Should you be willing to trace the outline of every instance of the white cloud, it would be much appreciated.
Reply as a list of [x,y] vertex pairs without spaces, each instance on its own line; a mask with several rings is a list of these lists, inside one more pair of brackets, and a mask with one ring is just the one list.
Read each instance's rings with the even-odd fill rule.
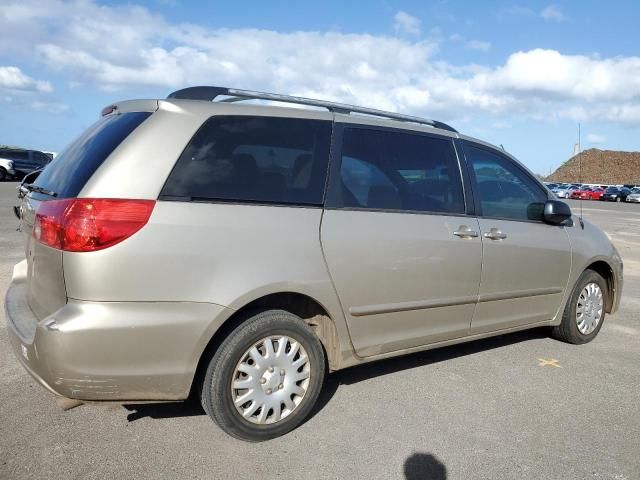
[[414,17],[403,11],[398,11],[394,17],[394,26],[395,30],[402,33],[406,33],[414,35],[419,35],[421,32],[421,22],[418,18]]
[[537,15],[535,11],[531,8],[518,5],[513,5],[506,8],[501,9],[498,13],[498,17],[501,18],[505,16],[520,16],[529,17]]
[[566,55],[554,50],[537,49],[512,53],[501,66],[454,65],[437,57],[439,42],[433,39],[412,39],[362,34],[301,31],[284,33],[257,29],[211,29],[191,24],[172,23],[137,6],[99,6],[85,0],[66,8],[38,8],[37,25],[47,24],[47,29],[30,29],[34,19],[24,12],[8,17],[0,12],[0,51],[4,46],[3,32],[19,29],[31,33],[11,39],[12,46],[27,61],[40,63],[75,85],[121,92],[126,99],[126,89],[152,87],[174,89],[197,84],[216,84],[317,97],[451,120],[464,119],[476,114],[493,114],[506,121],[511,116],[552,121],[559,118],[584,120],[595,118],[604,121],[640,125],[640,56],[600,58],[596,56]]
[[541,11],[537,11],[529,7],[518,5],[514,5],[500,10],[497,15],[499,19],[500,19],[506,16],[525,17],[536,17],[548,21],[564,22],[568,19],[557,4],[551,4],[544,7]]
[[69,110],[69,106],[65,104],[53,102],[33,101],[30,105],[32,109],[37,111],[51,113],[62,113]]
[[583,101],[627,101],[631,102],[640,98],[640,57],[616,57],[604,59],[579,55],[564,55],[554,50],[537,49],[525,52],[518,52],[510,55],[505,65],[490,71],[486,74],[478,74],[474,80],[484,88],[509,92],[522,92],[545,100],[558,99],[575,99]]
[[540,13],[541,17],[546,20],[560,22],[566,20],[566,17],[558,6],[554,4],[552,4],[545,7]]
[[608,138],[604,136],[599,134],[591,133],[587,135],[587,141],[592,144],[601,144],[606,142]]
[[52,91],[52,87],[49,82],[36,80],[23,73],[20,68],[13,66],[0,66],[0,88],[11,90],[27,91],[50,92]]
[[466,43],[466,47],[470,49],[485,52],[489,51],[490,47],[491,47],[491,43],[486,41],[472,40],[471,40]]

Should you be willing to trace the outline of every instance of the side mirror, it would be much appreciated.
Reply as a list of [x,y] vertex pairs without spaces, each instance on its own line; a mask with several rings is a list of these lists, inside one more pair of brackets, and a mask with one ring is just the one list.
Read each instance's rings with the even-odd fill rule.
[[553,225],[557,225],[561,224],[567,220],[571,218],[572,214],[570,207],[565,203],[561,201],[557,200],[548,200],[544,205],[543,218],[545,222]]

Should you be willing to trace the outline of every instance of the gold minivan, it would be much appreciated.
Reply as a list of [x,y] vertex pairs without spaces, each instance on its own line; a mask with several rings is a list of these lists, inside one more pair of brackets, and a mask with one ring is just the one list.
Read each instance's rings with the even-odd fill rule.
[[[548,326],[555,337],[573,343],[587,343],[597,335],[607,314],[617,310],[622,286],[622,261],[603,231],[576,216],[515,159],[501,149],[461,134],[443,122],[317,100],[217,87],[191,87],[172,93],[167,99],[125,101],[105,107],[99,120],[40,172],[22,183],[17,211],[24,236],[25,260],[16,265],[5,303],[12,345],[23,366],[45,387],[58,396],[87,401],[142,401],[181,400],[199,394],[204,409],[225,432],[242,439],[258,442],[284,434],[303,422],[318,398],[326,373],[366,362],[534,327]],[[296,109],[272,105],[294,102]]]

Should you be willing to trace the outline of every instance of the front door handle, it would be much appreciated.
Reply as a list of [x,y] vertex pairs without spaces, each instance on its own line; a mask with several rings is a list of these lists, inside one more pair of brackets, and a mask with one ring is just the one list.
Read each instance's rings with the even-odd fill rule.
[[478,232],[472,230],[469,226],[465,225],[461,225],[457,230],[453,232],[454,235],[459,237],[462,238],[474,238],[479,236]]
[[502,240],[508,237],[507,236],[507,235],[499,230],[498,228],[491,228],[489,232],[484,233],[484,237],[489,239],[496,240]]

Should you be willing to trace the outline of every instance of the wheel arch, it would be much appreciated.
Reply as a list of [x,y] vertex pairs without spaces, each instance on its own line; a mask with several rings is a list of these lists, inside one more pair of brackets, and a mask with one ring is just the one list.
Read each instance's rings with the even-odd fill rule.
[[320,340],[326,355],[329,371],[338,369],[340,347],[339,338],[334,320],[330,315],[327,309],[317,300],[308,295],[299,292],[289,291],[281,291],[262,295],[246,303],[227,318],[214,333],[200,355],[192,384],[191,390],[199,384],[206,370],[208,362],[223,340],[236,328],[258,311],[274,309],[284,310],[298,316],[311,326]]
[[584,270],[592,270],[602,276],[606,283],[607,290],[605,298],[606,301],[605,306],[605,310],[607,313],[611,313],[614,303],[614,299],[617,292],[616,278],[613,269],[610,264],[603,260],[596,260],[587,265]]

